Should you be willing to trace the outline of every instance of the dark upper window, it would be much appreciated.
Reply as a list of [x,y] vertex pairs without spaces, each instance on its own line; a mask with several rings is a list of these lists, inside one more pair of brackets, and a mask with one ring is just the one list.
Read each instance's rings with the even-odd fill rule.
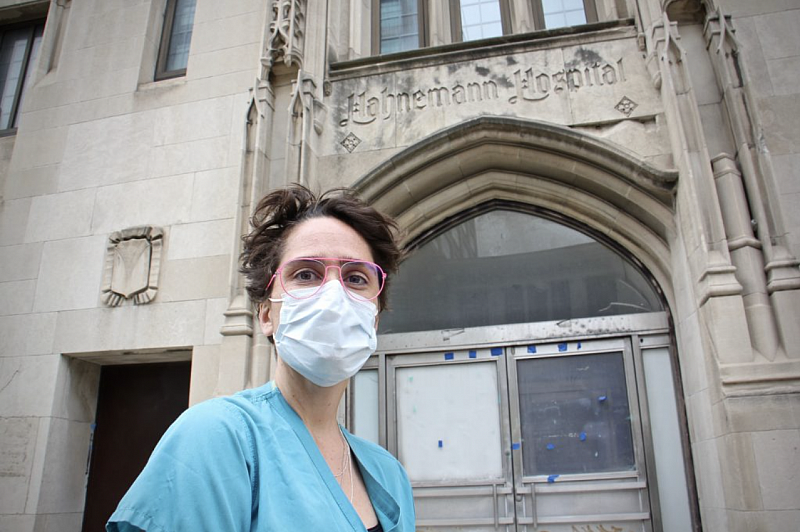
[[40,46],[45,21],[37,21],[30,23],[0,29],[0,132],[13,131],[16,127],[19,114],[26,90],[31,82],[33,70]]
[[194,19],[196,0],[168,0],[166,7],[160,47],[155,78],[157,80],[181,76],[185,75],[188,59]]
[[422,0],[376,0],[377,8],[373,12],[377,14],[376,23],[372,26],[378,30],[373,36],[373,42],[378,43],[377,53],[384,54],[416,49],[425,45],[424,36],[422,29],[424,20]]

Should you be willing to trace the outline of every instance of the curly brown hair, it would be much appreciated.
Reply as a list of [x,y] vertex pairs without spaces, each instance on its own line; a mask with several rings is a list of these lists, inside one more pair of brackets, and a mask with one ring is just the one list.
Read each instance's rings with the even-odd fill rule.
[[396,272],[402,254],[395,237],[397,226],[395,221],[368,205],[351,190],[343,188],[330,190],[318,196],[302,185],[294,184],[285,188],[274,190],[261,199],[251,219],[252,231],[243,237],[244,248],[240,258],[241,265],[240,270],[246,277],[248,294],[257,307],[268,297],[267,287],[282,258],[286,242],[293,228],[304,221],[319,217],[330,217],[335,218],[351,227],[368,243],[374,259],[387,275],[383,289],[378,299],[379,309],[384,310],[387,306],[389,275]]

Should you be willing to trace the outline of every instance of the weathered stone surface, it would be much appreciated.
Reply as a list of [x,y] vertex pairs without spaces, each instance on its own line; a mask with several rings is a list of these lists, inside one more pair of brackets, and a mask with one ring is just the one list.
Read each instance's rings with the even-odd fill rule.
[[37,418],[21,417],[0,417],[0,514],[24,514],[27,491],[27,486],[33,458],[38,422]]
[[0,317],[0,357],[13,356],[50,354],[52,351],[57,313],[43,313],[41,314],[26,314]]
[[47,240],[56,240],[86,236],[90,234],[92,220],[95,201],[95,190],[89,189],[36,197],[32,199],[25,238],[25,242],[35,242]]
[[753,445],[759,451],[755,456],[763,508],[767,510],[796,510],[800,505],[800,492],[796,489],[797,481],[800,476],[800,430],[795,429],[753,433],[752,437]]
[[190,221],[194,222],[228,218],[232,218],[235,212],[238,195],[238,188],[239,168],[234,166],[224,168],[198,172],[194,176],[191,204]]
[[23,314],[31,311],[33,306],[33,296],[36,282],[33,280],[26,280],[24,281],[12,281],[0,283],[0,315],[4,315]]
[[50,241],[45,244],[36,289],[34,312],[44,312],[95,307],[99,302],[101,276],[106,239],[103,235],[84,238]]
[[58,355],[42,355],[38,356],[8,356],[0,358],[0,417],[48,416],[52,407],[53,387],[58,367]]
[[169,260],[162,263],[158,301],[164,302],[225,297],[229,292],[229,272],[231,265],[229,255],[214,255],[212,256],[187,259]]
[[43,243],[35,243],[12,246],[5,246],[0,249],[0,282],[34,279],[37,275],[43,246]]

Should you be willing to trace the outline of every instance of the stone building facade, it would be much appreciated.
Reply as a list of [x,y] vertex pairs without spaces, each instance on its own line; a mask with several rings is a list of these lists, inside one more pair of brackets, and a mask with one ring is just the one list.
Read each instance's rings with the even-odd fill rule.
[[[473,5],[465,1],[236,0],[0,0],[0,68],[6,69],[0,116],[0,531],[80,531],[97,492],[105,489],[94,454],[116,451],[104,429],[132,439],[139,430],[127,418],[113,431],[98,421],[113,369],[184,365],[189,373],[183,406],[267,382],[275,355],[255,324],[236,261],[254,202],[269,190],[297,181],[319,191],[345,185],[397,219],[410,254],[391,294],[394,310],[383,319],[378,352],[355,381],[342,409],[342,422],[399,455],[413,478],[419,530],[634,531],[795,531],[800,523],[800,138],[800,3],[793,0],[504,0]],[[124,375],[116,387],[134,394]]]

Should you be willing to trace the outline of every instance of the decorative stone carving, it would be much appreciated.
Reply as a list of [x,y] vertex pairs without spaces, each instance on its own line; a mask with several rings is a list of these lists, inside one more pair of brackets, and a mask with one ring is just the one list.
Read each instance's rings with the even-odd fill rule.
[[137,226],[110,234],[106,253],[102,294],[102,301],[109,306],[119,306],[127,299],[132,299],[136,305],[150,303],[157,293],[163,240],[163,231],[159,228],[151,226]]
[[342,146],[349,152],[352,153],[361,142],[361,139],[351,132],[341,141]]
[[282,60],[287,67],[293,65],[302,67],[306,3],[302,0],[272,0],[273,17],[269,27],[269,32],[262,60],[262,74],[261,79],[267,79],[275,64]]
[[634,101],[630,99],[626,96],[625,96],[616,104],[615,108],[622,113],[627,117],[629,117],[633,111],[638,105]]

